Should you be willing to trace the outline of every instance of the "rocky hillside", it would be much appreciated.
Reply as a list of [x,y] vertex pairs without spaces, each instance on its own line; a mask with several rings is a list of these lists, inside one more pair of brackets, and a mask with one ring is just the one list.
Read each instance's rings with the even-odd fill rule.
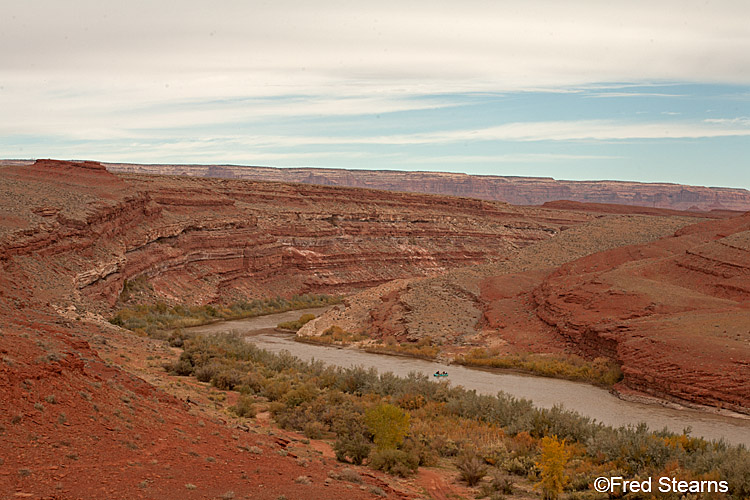
[[175,356],[169,346],[122,331],[106,322],[127,280],[148,284],[154,299],[201,304],[219,300],[284,296],[307,292],[339,293],[362,289],[396,278],[436,275],[454,267],[502,260],[519,248],[550,238],[595,216],[540,208],[516,208],[503,203],[447,197],[252,181],[113,174],[97,163],[46,161],[0,167],[0,424],[0,491],[22,498],[233,498],[236,491],[246,498],[304,498],[316,499],[373,498],[373,490],[392,498],[415,498],[395,491],[377,477],[368,475],[357,489],[327,476],[339,466],[330,455],[320,456],[310,446],[267,434],[269,429],[227,426],[228,415],[210,411],[223,394],[210,392],[199,405],[187,398],[186,381],[166,379],[161,364]]
[[392,191],[429,193],[501,201],[516,205],[541,205],[549,201],[566,200],[590,203],[620,204],[680,210],[710,211],[715,210],[750,211],[750,192],[744,189],[706,187],[664,183],[648,183],[605,181],[568,181],[536,177],[513,177],[469,175],[457,173],[381,171],[311,168],[280,168],[233,166],[107,164],[107,168],[116,172],[147,173],[234,178],[378,189]]

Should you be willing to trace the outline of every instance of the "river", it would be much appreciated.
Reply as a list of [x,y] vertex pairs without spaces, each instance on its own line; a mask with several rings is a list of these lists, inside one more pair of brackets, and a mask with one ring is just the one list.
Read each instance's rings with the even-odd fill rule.
[[549,408],[557,404],[603,423],[616,426],[646,422],[651,429],[657,430],[666,428],[677,433],[690,426],[693,435],[711,439],[725,438],[730,443],[750,445],[750,420],[714,414],[692,409],[681,409],[621,400],[604,389],[582,383],[536,376],[482,370],[410,358],[369,353],[351,348],[341,348],[296,342],[293,335],[275,332],[273,328],[280,322],[294,320],[306,312],[320,314],[326,307],[212,324],[188,329],[193,332],[214,333],[225,331],[235,331],[248,336],[248,340],[260,347],[273,352],[287,350],[297,357],[307,360],[316,359],[332,365],[344,367],[355,366],[374,367],[379,371],[404,376],[413,371],[430,376],[438,370],[449,372],[448,382],[485,394],[495,394],[499,391],[531,400],[538,407]]

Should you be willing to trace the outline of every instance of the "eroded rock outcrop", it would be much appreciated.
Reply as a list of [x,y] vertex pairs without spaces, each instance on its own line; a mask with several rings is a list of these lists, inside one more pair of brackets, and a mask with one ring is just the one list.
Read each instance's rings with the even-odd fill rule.
[[[105,322],[126,281],[141,277],[152,285],[156,298],[192,303],[321,291],[333,293],[359,289],[399,277],[431,275],[461,265],[501,260],[516,249],[557,235],[562,229],[590,219],[592,215],[537,209],[519,209],[500,203],[445,197],[248,181],[115,175],[96,163],[43,161],[30,165],[22,163],[0,167],[0,390],[0,431],[4,445],[0,451],[0,463],[8,474],[0,474],[0,492],[15,491],[18,497],[115,498],[141,491],[158,498],[183,498],[191,483],[202,497],[216,498],[237,487],[254,498],[277,498],[283,493],[315,499],[372,497],[372,493],[324,482],[332,465],[319,461],[305,465],[305,473],[314,478],[312,484],[298,484],[300,464],[292,454],[275,454],[289,444],[272,437],[230,428],[199,413],[189,400],[170,396],[131,372],[136,362],[123,363],[139,350],[142,361],[160,364],[174,356],[168,347],[118,329]],[[411,498],[388,489],[388,498]]]
[[625,378],[622,386],[662,398],[750,413],[750,214],[729,220],[708,222],[685,227],[673,236],[647,245],[622,248],[584,258],[564,266],[550,275],[534,291],[537,315],[546,323],[553,326],[568,342],[589,356],[606,355],[621,362]]

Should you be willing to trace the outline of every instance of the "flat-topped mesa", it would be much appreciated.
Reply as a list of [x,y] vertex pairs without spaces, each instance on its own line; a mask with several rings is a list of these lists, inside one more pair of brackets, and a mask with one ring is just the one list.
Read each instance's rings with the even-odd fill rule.
[[714,210],[750,211],[750,191],[745,189],[695,186],[667,183],[645,183],[621,181],[570,181],[539,177],[511,177],[439,172],[406,172],[386,170],[353,170],[326,168],[280,168],[227,165],[160,165],[106,164],[114,172],[166,174],[246,179],[379,189],[391,191],[430,193],[508,202],[514,205],[541,205],[549,201],[566,200],[589,203],[618,204],[679,210],[709,211]]
[[121,184],[116,176],[105,168],[101,163],[90,161],[63,161],[47,159],[40,159],[29,165],[21,165],[8,168],[5,172],[16,177],[37,180],[53,181],[58,183],[97,188],[105,187],[110,188]]

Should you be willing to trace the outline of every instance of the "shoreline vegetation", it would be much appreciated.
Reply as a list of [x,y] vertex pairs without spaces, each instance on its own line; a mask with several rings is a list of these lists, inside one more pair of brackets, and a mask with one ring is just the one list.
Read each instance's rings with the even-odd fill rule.
[[185,336],[181,329],[217,322],[249,318],[290,311],[339,304],[344,297],[321,294],[305,294],[295,295],[288,299],[279,298],[259,299],[248,301],[242,300],[226,305],[207,304],[202,306],[170,305],[164,303],[128,305],[119,308],[109,322],[132,331],[138,335],[167,340],[174,346],[180,347]]
[[[405,378],[360,367],[344,368],[330,366],[318,361],[303,361],[286,351],[274,354],[249,344],[238,334],[192,335],[185,339],[183,351],[178,360],[164,366],[173,375],[194,377],[219,389],[240,393],[232,412],[240,418],[252,418],[259,411],[269,411],[279,427],[300,432],[310,439],[331,439],[338,460],[366,466],[399,476],[410,476],[421,466],[451,466],[468,485],[478,487],[481,497],[497,498],[519,486],[539,485],[546,499],[563,496],[572,500],[603,499],[607,496],[594,492],[591,486],[596,476],[651,477],[669,476],[688,481],[728,481],[729,495],[715,494],[711,498],[745,499],[750,493],[750,452],[745,447],[693,437],[687,429],[682,434],[648,429],[645,424],[614,428],[562,408],[538,409],[529,401],[501,393],[491,396],[444,384],[436,384],[423,374],[411,373]],[[555,469],[563,481],[545,481]]]
[[624,378],[619,365],[606,358],[602,357],[589,361],[574,355],[563,356],[539,354],[524,354],[502,355],[498,351],[493,349],[478,348],[465,355],[456,357],[453,363],[471,367],[509,370],[548,377],[587,382],[599,386],[610,388]]
[[[574,355],[534,354],[530,353],[506,355],[495,349],[477,348],[466,354],[455,357],[450,363],[476,368],[505,370],[514,372],[590,383],[594,385],[610,389],[624,377],[618,364],[606,358],[602,357],[589,361]],[[412,357],[432,361],[437,360],[441,352],[440,346],[432,343],[430,339],[424,338],[412,343],[407,342],[399,343],[392,337],[388,337],[384,342],[375,344],[371,343],[357,346],[366,352],[380,354]],[[368,339],[368,337],[348,332],[334,324],[321,334],[295,338],[299,342],[345,347]],[[305,314],[295,321],[284,322],[277,325],[278,329],[295,333],[305,324],[316,317],[311,314]]]

